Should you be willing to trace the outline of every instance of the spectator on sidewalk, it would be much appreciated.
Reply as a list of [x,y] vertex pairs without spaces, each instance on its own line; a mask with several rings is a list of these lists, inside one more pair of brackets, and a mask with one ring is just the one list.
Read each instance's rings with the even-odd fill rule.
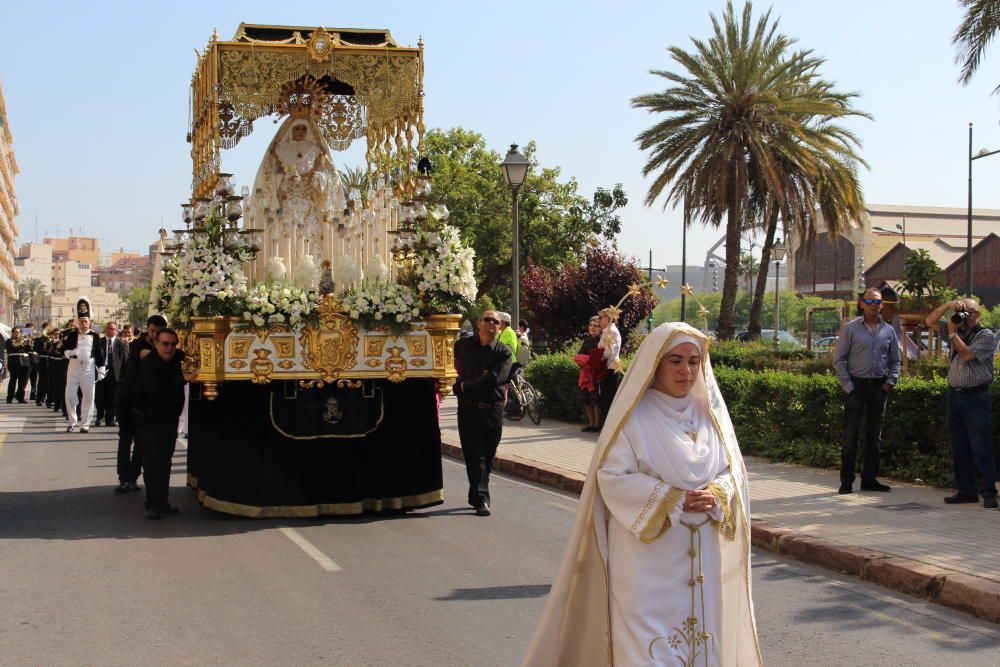
[[587,425],[580,430],[595,433],[599,432],[602,415],[600,405],[599,383],[604,379],[606,369],[603,359],[603,351],[599,346],[601,338],[600,318],[596,316],[590,318],[588,325],[588,333],[574,359],[581,367],[578,379],[578,386],[587,417]]
[[515,358],[522,368],[526,368],[530,364],[531,356],[531,352],[530,331],[527,320],[521,319],[518,325],[518,331],[517,338],[518,346]]
[[616,393],[619,382],[618,370],[620,362],[620,356],[622,341],[621,335],[611,315],[611,309],[606,308],[599,311],[600,325],[602,330],[600,346],[605,367],[604,379],[599,382],[601,425],[603,428],[603,420],[608,414]]
[[[749,493],[745,469],[730,417],[707,355],[708,341],[704,334],[684,323],[668,323],[654,329],[640,346],[608,415],[581,495],[571,537],[523,667],[596,664],[635,665],[697,664],[716,665],[762,665],[750,593]],[[693,645],[703,654],[693,661]]]
[[504,312],[499,312],[499,318],[501,323],[498,338],[499,341],[507,346],[511,351],[513,359],[517,359],[518,347],[518,337],[511,326],[511,314]]
[[[980,306],[973,298],[947,302],[934,310],[926,318],[927,327],[937,328],[943,315],[950,310],[953,314],[947,323],[948,341],[951,355],[946,402],[946,426],[953,462],[957,493],[944,499],[945,504],[977,503],[981,492],[985,508],[997,508],[997,472],[992,431],[992,407],[990,387],[994,377],[994,358],[996,342],[993,332],[980,324]],[[978,469],[981,490],[977,490],[975,474]]]
[[33,397],[37,406],[41,406],[49,400],[49,360],[48,356],[49,338],[48,333],[50,322],[44,321],[40,330],[36,331],[32,345],[33,355],[37,364],[37,389],[33,386]]
[[887,399],[899,378],[901,358],[899,341],[892,326],[884,321],[880,314],[883,306],[881,291],[876,288],[867,288],[858,303],[864,314],[845,324],[837,341],[833,358],[834,371],[845,393],[845,413],[844,432],[841,449],[840,494],[852,494],[861,421],[865,420],[865,447],[862,466],[860,490],[888,492],[891,488],[876,479],[880,469],[880,439]]
[[469,483],[468,500],[478,516],[490,516],[490,503],[489,480],[496,452],[502,433],[502,412],[505,400],[505,388],[511,371],[512,357],[510,349],[499,341],[500,314],[494,310],[486,310],[479,320],[479,334],[474,337],[460,337],[454,345],[454,357],[458,378],[453,388],[458,401],[458,421],[459,435]]
[[177,349],[178,337],[174,329],[164,328],[158,331],[155,338],[155,351],[144,350],[136,369],[134,382],[135,394],[132,406],[132,416],[137,441],[142,452],[143,477],[146,487],[146,519],[161,519],[163,514],[176,514],[178,510],[169,503],[169,481],[173,455],[176,445],[179,417],[183,408],[185,383],[196,380],[196,374],[182,367],[183,353]]

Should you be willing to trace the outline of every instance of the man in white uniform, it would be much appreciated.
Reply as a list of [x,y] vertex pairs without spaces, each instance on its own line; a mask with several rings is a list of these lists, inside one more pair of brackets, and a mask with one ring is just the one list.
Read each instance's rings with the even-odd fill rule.
[[[69,360],[65,395],[69,424],[66,432],[75,432],[79,426],[80,433],[88,433],[90,424],[94,415],[94,402],[95,384],[104,377],[106,370],[106,360],[103,346],[99,344],[99,338],[96,332],[91,331],[90,304],[86,298],[81,298],[77,305],[77,316],[78,330],[67,333],[64,345],[64,354]],[[82,402],[80,418],[77,417],[78,391],[82,392]]]

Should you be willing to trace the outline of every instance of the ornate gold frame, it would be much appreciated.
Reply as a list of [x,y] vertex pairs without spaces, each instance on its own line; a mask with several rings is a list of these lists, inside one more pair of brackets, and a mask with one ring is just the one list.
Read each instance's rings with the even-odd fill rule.
[[412,188],[411,158],[424,152],[423,85],[423,44],[420,40],[416,48],[399,46],[388,30],[339,29],[241,24],[232,40],[220,40],[216,32],[200,55],[192,80],[192,107],[188,138],[193,162],[193,198],[210,196],[216,185],[220,168],[220,149],[231,148],[252,132],[254,120],[281,111],[283,90],[306,77],[332,82],[352,94],[330,96],[326,105],[339,105],[337,110],[329,108],[332,132],[341,134],[340,140],[350,142],[350,127],[343,127],[355,115],[349,107],[360,107],[363,126],[354,129],[366,137],[368,172],[382,172],[388,177],[396,167],[406,175],[399,188]]

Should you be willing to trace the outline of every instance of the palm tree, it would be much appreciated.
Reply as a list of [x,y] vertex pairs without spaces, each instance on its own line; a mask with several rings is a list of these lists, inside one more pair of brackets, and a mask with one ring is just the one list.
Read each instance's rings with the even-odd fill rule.
[[740,259],[739,268],[739,275],[745,279],[746,283],[747,292],[750,298],[753,298],[753,291],[752,283],[754,275],[758,268],[752,254],[743,254]]
[[40,279],[34,278],[28,278],[20,282],[18,286],[19,292],[23,289],[27,297],[28,318],[35,317],[38,315],[37,311],[45,305],[45,300],[47,289]]
[[[985,49],[1000,28],[1000,2],[996,0],[959,0],[959,4],[966,8],[963,18],[953,37],[953,44],[959,49],[955,61],[961,63],[961,74],[958,81],[967,85],[980,65]],[[1000,85],[994,91],[1000,91]]]
[[[693,39],[693,53],[673,46],[667,51],[686,72],[651,71],[672,84],[665,91],[634,97],[632,105],[666,117],[636,137],[642,149],[652,151],[642,173],[655,175],[644,202],[649,205],[665,194],[664,206],[685,203],[693,218],[716,227],[726,220],[726,262],[718,329],[719,338],[733,337],[735,302],[741,253],[740,240],[742,232],[761,221],[752,214],[766,210],[768,202],[781,213],[801,210],[788,171],[816,179],[821,170],[817,161],[858,143],[852,134],[832,121],[849,115],[866,115],[851,108],[850,101],[856,95],[838,93],[816,74],[824,61],[807,51],[792,51],[793,40],[779,33],[768,12],[754,22],[750,2],[738,18],[730,1],[720,19],[710,14],[714,34],[706,41]],[[758,211],[749,203],[751,196],[758,197]],[[770,246],[763,257],[769,261]],[[814,225],[802,229],[807,234]]]

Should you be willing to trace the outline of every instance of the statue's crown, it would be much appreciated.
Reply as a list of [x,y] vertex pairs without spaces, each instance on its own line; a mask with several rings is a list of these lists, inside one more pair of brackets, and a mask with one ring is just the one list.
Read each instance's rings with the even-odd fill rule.
[[311,76],[307,75],[293,82],[287,83],[282,86],[276,110],[280,115],[286,115],[294,117],[321,116],[331,97],[322,82]]

